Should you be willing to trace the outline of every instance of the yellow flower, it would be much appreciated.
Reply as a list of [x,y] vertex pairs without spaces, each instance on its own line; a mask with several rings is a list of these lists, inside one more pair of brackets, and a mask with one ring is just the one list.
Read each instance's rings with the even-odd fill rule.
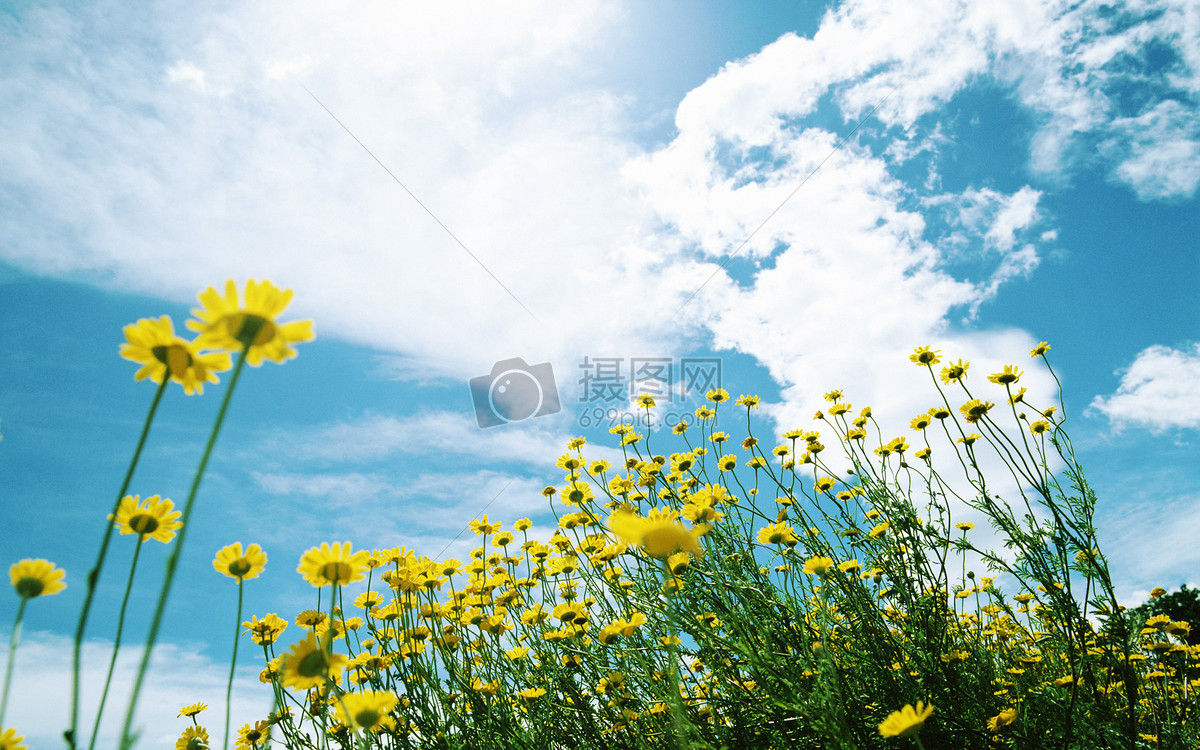
[[11,581],[18,595],[24,599],[30,599],[42,595],[52,595],[61,592],[67,585],[62,581],[65,576],[65,571],[56,567],[50,561],[43,559],[24,559],[10,566],[10,575]]
[[238,748],[251,748],[265,745],[269,737],[270,727],[268,721],[257,721],[253,726],[248,723],[238,730]]
[[1030,432],[1035,435],[1041,435],[1051,428],[1050,423],[1044,420],[1038,420],[1031,423],[1029,427]]
[[834,563],[832,558],[821,556],[816,556],[806,561],[803,568],[804,572],[811,575],[823,576],[829,569],[833,567]]
[[783,544],[793,548],[799,541],[795,533],[794,528],[785,522],[781,521],[770,524],[758,531],[757,540],[760,544]]
[[728,392],[724,389],[717,389],[708,391],[706,394],[706,399],[717,404],[728,400],[729,396]]
[[234,281],[228,280],[223,297],[213,286],[199,294],[200,307],[191,311],[197,319],[187,321],[187,328],[200,333],[195,343],[199,346],[238,351],[245,349],[246,361],[253,366],[260,366],[264,358],[281,363],[297,355],[291,344],[311,341],[314,337],[311,321],[276,322],[276,317],[286,308],[292,297],[292,290],[280,290],[269,281],[249,280],[246,285],[244,305],[239,303],[238,289]]
[[256,578],[264,569],[267,561],[267,557],[258,544],[249,544],[244,551],[240,542],[236,542],[223,548],[217,552],[213,562],[214,568],[220,573],[236,580],[242,580]]
[[1031,350],[1030,357],[1033,358],[1040,356],[1044,356],[1046,352],[1050,350],[1051,346],[1047,342],[1043,341]]
[[1016,720],[1018,713],[1017,709],[1011,707],[1001,711],[999,714],[989,719],[987,725],[989,731],[997,731],[1002,727],[1010,725]]
[[962,380],[965,376],[966,372],[970,365],[970,363],[960,359],[956,362],[952,362],[947,366],[942,368],[938,376],[944,384],[948,384]]
[[500,530],[502,525],[500,522],[490,523],[486,513],[481,520],[477,519],[472,519],[469,523],[469,527],[474,531],[476,535],[481,535],[492,534]]
[[879,724],[878,728],[881,735],[885,737],[907,737],[919,732],[925,722],[933,712],[933,705],[925,706],[922,701],[918,701],[915,708],[911,705],[906,705],[901,709],[890,714],[885,721]]
[[959,409],[968,423],[975,423],[982,417],[987,414],[990,409],[994,407],[993,403],[980,400],[981,399],[973,399],[959,406]]
[[15,729],[10,728],[0,732],[0,750],[27,750],[27,746],[23,744],[25,737],[17,735]]
[[143,365],[134,376],[137,381],[148,378],[158,385],[167,377],[181,384],[187,394],[202,393],[204,382],[219,383],[216,373],[230,369],[232,363],[227,352],[214,352],[202,353],[196,345],[175,335],[173,325],[169,316],[164,315],[157,319],[147,318],[124,327],[126,342],[120,346],[120,355],[124,358]]
[[175,746],[176,750],[209,750],[209,736],[207,730],[203,727],[195,725],[185,729],[178,739]]
[[529,701],[546,695],[547,691],[543,688],[530,688],[518,691],[518,696],[523,700]]
[[141,542],[152,539],[165,543],[172,541],[176,531],[184,525],[178,520],[183,513],[174,510],[174,505],[171,500],[154,495],[141,502],[139,495],[126,495],[121,501],[115,518],[109,514],[109,520],[113,520],[121,535],[138,535]]
[[938,356],[940,350],[932,350],[927,346],[923,346],[915,349],[913,354],[910,355],[910,361],[920,366],[931,366],[938,363],[940,359]]
[[327,584],[342,585],[360,580],[365,576],[366,562],[370,555],[367,550],[352,553],[352,546],[350,542],[332,544],[323,543],[318,547],[311,548],[302,556],[297,571],[313,586],[320,587]]
[[648,409],[655,407],[656,403],[652,394],[646,393],[642,393],[637,397],[636,402],[639,406]]
[[281,680],[284,687],[300,690],[304,690],[324,686],[327,678],[336,680],[348,660],[347,656],[326,650],[313,633],[309,633],[307,637],[293,645],[288,653],[283,654]]
[[1009,384],[1017,381],[1022,374],[1016,366],[1012,365],[1004,365],[1002,372],[991,374],[986,378],[991,382],[997,384]]
[[389,715],[396,705],[398,700],[393,691],[366,691],[361,693],[347,693],[334,703],[339,721],[355,730],[359,728],[375,733],[395,727],[394,719]]
[[254,615],[250,621],[243,622],[242,626],[246,628],[252,639],[257,645],[272,645],[288,626],[288,622],[274,613],[269,613],[260,620]]
[[182,707],[177,716],[180,717],[193,717],[208,708],[208,705],[202,702]]
[[652,509],[645,518],[638,516],[627,506],[610,515],[607,524],[614,534],[627,543],[640,547],[650,556],[664,560],[680,549],[699,557],[704,554],[698,540],[700,536],[708,530],[707,526],[701,525],[689,530],[680,523],[676,512],[665,509]]

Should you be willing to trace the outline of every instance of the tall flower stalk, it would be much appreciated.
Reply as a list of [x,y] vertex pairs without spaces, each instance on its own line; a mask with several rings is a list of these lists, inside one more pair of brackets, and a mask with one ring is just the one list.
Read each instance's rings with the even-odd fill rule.
[[[116,496],[110,518],[117,514],[129,488],[160,403],[169,382],[178,382],[188,395],[203,393],[203,384],[220,382],[216,374],[229,369],[231,360],[227,352],[204,352],[194,343],[176,336],[171,319],[165,315],[156,319],[146,318],[123,328],[126,340],[120,347],[121,357],[142,365],[135,375],[137,381],[148,379],[158,384],[126,473]],[[64,735],[69,747],[74,750],[78,720],[82,645],[94,597],[105,561],[114,526],[107,523],[95,564],[87,576],[85,597],[76,629],[73,646],[70,726]]]
[[[29,600],[40,596],[57,594],[67,586],[63,581],[66,572],[55,567],[53,563],[43,559],[24,559],[10,567],[10,576],[12,584],[20,600],[11,634],[4,677],[3,687],[0,691],[0,733],[3,728],[11,684],[11,680],[25,607]],[[4,738],[0,736],[0,747],[7,746],[2,744]]]
[[[137,702],[165,611],[166,603],[172,587],[198,492],[239,379],[246,363],[259,367],[265,359],[281,363],[297,355],[293,344],[311,340],[313,336],[310,321],[277,322],[274,318],[286,308],[292,297],[291,290],[280,290],[270,282],[250,280],[246,285],[244,302],[239,301],[237,285],[231,280],[226,283],[224,296],[211,287],[199,294],[201,306],[192,310],[196,319],[188,321],[187,326],[199,334],[194,343],[197,348],[216,348],[238,352],[236,364],[183,507],[179,540],[166,562],[164,578],[131,694],[121,733],[120,747],[125,750],[133,743],[130,731]],[[174,361],[183,361],[177,355]]]

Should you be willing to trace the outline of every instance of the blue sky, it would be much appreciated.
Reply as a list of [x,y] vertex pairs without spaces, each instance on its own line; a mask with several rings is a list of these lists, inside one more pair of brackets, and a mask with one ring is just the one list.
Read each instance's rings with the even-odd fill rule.
[[[109,508],[153,392],[117,354],[124,324],[169,313],[180,329],[199,290],[227,279],[268,278],[296,292],[286,318],[313,318],[318,335],[294,361],[245,373],[204,485],[163,632],[162,684],[142,703],[149,738],[173,734],[184,702],[219,704],[235,590],[211,569],[212,553],[231,541],[262,543],[270,558],[266,575],[247,584],[247,613],[291,615],[312,605],[312,590],[293,573],[301,552],[325,540],[464,557],[472,542],[455,537],[476,513],[551,526],[539,489],[562,478],[553,462],[570,436],[587,434],[592,459],[613,455],[606,429],[582,428],[581,362],[719,358],[724,388],[762,395],[761,431],[807,427],[823,393],[836,387],[900,426],[932,397],[906,353],[928,343],[985,371],[1027,360],[1031,345],[1049,339],[1079,455],[1101,497],[1098,524],[1121,591],[1135,605],[1153,585],[1197,584],[1200,485],[1193,469],[1200,415],[1200,25],[1194,4],[1164,0],[1128,5],[861,0],[847,3],[547,3],[330,6],[318,3],[172,4],[136,14],[119,4],[9,3],[0,13],[0,477],[5,516],[0,535],[10,558],[47,557],[67,570],[68,590],[29,607],[17,681],[59,690],[69,665],[63,653]],[[183,499],[225,384],[193,398],[169,391],[131,491]],[[562,410],[480,430],[467,382],[512,357],[552,365]],[[10,708],[11,724],[49,742],[66,707],[40,705],[28,692]],[[149,613],[167,549],[149,542],[141,563],[132,611]],[[133,549],[119,538],[101,585],[101,602],[114,603]],[[470,251],[463,250],[301,86],[307,87]],[[242,721],[262,711],[256,665],[246,660]],[[115,628],[115,606],[99,606],[89,632],[99,654]],[[1052,399],[1052,380],[1031,365],[1023,385]],[[126,643],[138,644],[146,626],[134,616]],[[0,605],[0,621],[16,612],[15,596]],[[664,411],[695,408],[682,396]]]

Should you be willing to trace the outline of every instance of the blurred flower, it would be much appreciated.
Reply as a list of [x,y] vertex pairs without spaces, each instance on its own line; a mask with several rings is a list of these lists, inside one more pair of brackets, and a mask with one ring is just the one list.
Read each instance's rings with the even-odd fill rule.
[[127,342],[120,346],[120,355],[124,358],[143,365],[134,376],[137,381],[149,378],[153,383],[161,384],[165,376],[181,384],[187,394],[202,393],[204,382],[216,383],[220,381],[215,373],[231,369],[231,360],[227,351],[202,353],[197,345],[175,335],[173,325],[169,316],[164,315],[156,319],[147,317],[123,328]]
[[929,717],[933,712],[933,705],[925,706],[922,701],[918,701],[915,708],[911,705],[906,705],[901,709],[890,714],[885,721],[879,724],[878,728],[881,735],[885,737],[908,737],[918,732]]
[[280,290],[269,281],[249,280],[246,285],[243,304],[239,302],[238,288],[234,281],[228,280],[223,297],[213,286],[198,295],[201,307],[191,310],[196,319],[187,321],[187,328],[200,333],[194,344],[206,348],[210,347],[236,351],[245,350],[247,362],[253,366],[260,366],[264,358],[280,364],[297,355],[291,344],[311,341],[314,337],[311,320],[277,323],[276,318],[286,308],[292,297],[292,290]]
[[397,705],[397,696],[391,691],[367,691],[359,693],[345,693],[334,704],[339,720],[352,729],[362,729],[375,733],[395,727],[395,722],[389,714]]
[[300,690],[306,690],[324,686],[327,679],[337,679],[349,658],[344,655],[326,651],[314,634],[310,633],[302,640],[293,645],[288,653],[283,654],[281,680],[284,687]]
[[697,539],[709,528],[703,524],[688,531],[677,519],[678,513],[665,509],[652,509],[645,518],[639,516],[626,506],[609,516],[607,524],[614,534],[627,543],[641,547],[648,555],[664,560],[680,548],[698,557],[704,553]]
[[43,559],[24,559],[10,566],[10,576],[12,584],[18,595],[24,599],[30,599],[43,595],[52,595],[60,592],[67,587],[63,580],[66,571],[55,567],[50,561]]

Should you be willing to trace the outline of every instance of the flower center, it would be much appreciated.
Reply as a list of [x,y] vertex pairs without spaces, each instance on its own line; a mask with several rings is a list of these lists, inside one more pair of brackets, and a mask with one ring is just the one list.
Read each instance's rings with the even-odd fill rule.
[[229,573],[234,576],[239,578],[244,576],[250,571],[251,567],[249,563],[244,559],[239,559],[229,564],[228,569]]
[[352,574],[351,566],[347,562],[338,561],[327,563],[320,568],[320,575],[325,578],[328,582],[336,584],[337,582],[348,580]]
[[129,523],[130,528],[140,535],[150,535],[158,528],[159,523],[157,518],[148,514],[138,514],[131,517]]
[[275,338],[277,329],[274,323],[268,319],[257,315],[245,313],[239,313],[225,317],[224,323],[229,334],[246,346],[256,346],[265,344]]
[[304,677],[312,678],[323,675],[325,670],[325,662],[323,654],[318,651],[314,651],[304,656],[299,665],[297,671]]
[[191,354],[185,346],[178,344],[171,344],[152,347],[152,353],[156,359],[165,365],[172,376],[180,379],[186,374],[187,368],[193,364],[193,360]]
[[33,598],[39,596],[43,591],[45,587],[45,583],[40,579],[33,577],[24,577],[18,581],[15,587],[17,594],[23,598]]
[[355,722],[360,726],[366,728],[371,728],[378,722],[380,717],[378,712],[370,709],[366,709],[357,713],[354,718]]

